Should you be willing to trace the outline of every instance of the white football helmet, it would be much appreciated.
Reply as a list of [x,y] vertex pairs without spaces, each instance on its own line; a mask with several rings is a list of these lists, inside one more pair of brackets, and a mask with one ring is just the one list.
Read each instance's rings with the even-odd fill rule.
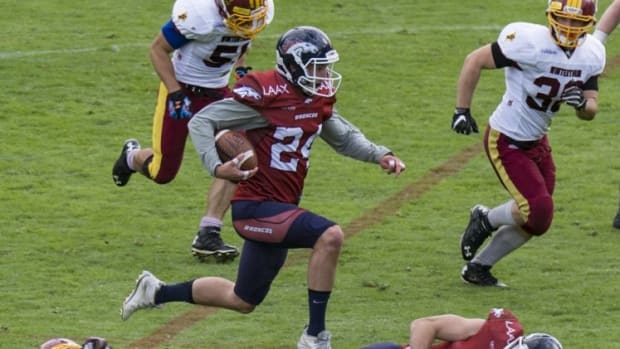
[[514,341],[505,346],[504,349],[563,349],[561,343],[554,337],[548,334],[542,333],[533,333],[526,336],[522,336],[518,338]]

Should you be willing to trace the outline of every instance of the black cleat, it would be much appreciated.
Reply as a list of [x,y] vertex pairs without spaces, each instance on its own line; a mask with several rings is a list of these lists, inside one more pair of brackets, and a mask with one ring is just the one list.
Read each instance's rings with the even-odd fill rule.
[[125,141],[120,155],[113,166],[112,175],[114,183],[118,186],[123,186],[127,184],[132,174],[137,172],[129,168],[127,161],[127,153],[132,150],[141,148],[139,142],[134,139],[130,139]]
[[464,260],[469,261],[474,257],[479,248],[483,243],[492,233],[495,229],[489,223],[487,216],[489,209],[482,205],[475,205],[471,210],[469,223],[461,237],[461,241],[460,243],[462,256]]
[[214,257],[217,262],[233,261],[239,254],[237,247],[224,243],[220,235],[220,229],[215,227],[206,227],[200,229],[197,233],[192,245],[192,254],[202,261],[204,261],[209,257]]
[[617,229],[620,229],[620,210],[619,210],[616,215],[613,222],[613,227]]
[[461,278],[464,282],[475,285],[482,286],[507,287],[507,285],[496,278],[491,274],[490,270],[492,266],[486,266],[478,263],[472,262],[468,262],[463,268],[461,272]]

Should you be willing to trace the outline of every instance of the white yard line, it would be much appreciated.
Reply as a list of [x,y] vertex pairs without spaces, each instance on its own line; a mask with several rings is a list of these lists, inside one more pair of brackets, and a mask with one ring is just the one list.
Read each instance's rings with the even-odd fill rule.
[[[496,25],[478,26],[456,25],[450,26],[419,26],[409,27],[359,30],[347,32],[332,32],[327,34],[331,37],[341,37],[365,35],[379,35],[401,33],[441,32],[459,32],[467,30],[470,31],[497,31],[501,30],[502,26]],[[145,48],[150,46],[150,43],[141,42],[137,43],[115,44],[110,46],[73,48],[53,50],[39,50],[0,52],[0,60],[12,59],[32,56],[49,55],[77,54],[108,50],[117,52],[124,48]],[[279,35],[271,34],[262,37],[273,39],[279,38]]]

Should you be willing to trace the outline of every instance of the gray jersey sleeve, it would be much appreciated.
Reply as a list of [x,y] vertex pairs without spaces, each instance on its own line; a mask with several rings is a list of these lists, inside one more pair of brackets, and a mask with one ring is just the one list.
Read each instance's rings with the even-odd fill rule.
[[215,169],[218,165],[222,163],[219,158],[215,146],[215,134],[216,130],[230,129],[233,130],[244,130],[268,126],[269,122],[264,118],[254,109],[238,102],[231,98],[227,98],[210,104],[201,110],[193,116],[188,125],[189,133],[193,144],[200,158],[203,165],[213,177]]
[[352,158],[358,160],[367,162],[378,163],[383,156],[392,152],[387,147],[376,144],[368,140],[360,130],[344,118],[334,109],[332,117],[328,120],[324,122],[320,137],[334,149],[338,153]]

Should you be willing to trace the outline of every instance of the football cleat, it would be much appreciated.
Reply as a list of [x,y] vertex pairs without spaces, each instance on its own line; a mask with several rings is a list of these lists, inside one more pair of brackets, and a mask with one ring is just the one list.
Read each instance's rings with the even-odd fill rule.
[[220,229],[216,227],[202,227],[197,233],[192,244],[192,254],[202,261],[204,261],[209,257],[214,257],[216,261],[220,262],[233,261],[239,254],[239,250],[234,246],[226,244],[222,239],[220,233]]
[[160,305],[155,305],[155,294],[165,284],[148,271],[143,271],[137,279],[135,288],[132,292],[124,301],[120,312],[122,320],[127,320],[132,314],[138,310],[147,308],[160,307]]
[[123,146],[119,157],[116,161],[113,167],[112,174],[113,179],[114,183],[118,186],[123,186],[127,184],[132,174],[136,172],[128,166],[127,157],[128,153],[133,150],[141,149],[140,145],[138,141],[134,139],[126,140]]
[[461,272],[461,278],[464,282],[475,285],[480,286],[488,286],[503,287],[507,287],[507,285],[496,278],[491,274],[490,270],[493,266],[488,266],[473,262],[468,262],[463,268]]
[[301,336],[297,344],[297,349],[331,349],[330,339],[332,334],[326,330],[322,331],[315,336],[312,336],[307,333],[307,326],[303,331]]
[[461,237],[460,247],[463,259],[469,261],[474,257],[478,249],[483,243],[492,233],[495,229],[490,224],[487,217],[489,209],[485,206],[481,205],[475,205],[471,210],[469,223]]

